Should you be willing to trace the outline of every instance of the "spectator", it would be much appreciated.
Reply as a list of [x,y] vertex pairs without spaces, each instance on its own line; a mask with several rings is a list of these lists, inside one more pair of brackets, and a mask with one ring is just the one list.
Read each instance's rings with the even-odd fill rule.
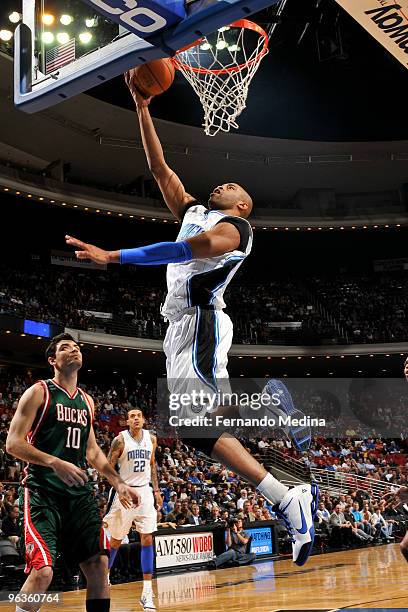
[[176,501],[174,507],[173,511],[170,512],[165,518],[166,522],[172,522],[176,523],[177,517],[181,512],[182,510],[182,505],[181,501]]
[[368,543],[373,541],[375,539],[371,535],[367,534],[364,530],[358,527],[355,520],[354,516],[352,512],[352,506],[347,503],[344,513],[344,517],[347,522],[351,524],[352,528],[352,533],[353,537],[361,542],[365,542]]
[[203,522],[200,516],[200,509],[198,505],[194,505],[192,508],[191,516],[188,517],[188,523],[192,525],[201,525]]
[[243,505],[242,511],[237,514],[237,518],[241,519],[244,523],[246,523],[255,521],[255,517],[251,509],[251,505],[249,501],[245,501]]
[[221,516],[220,508],[218,506],[214,506],[211,510],[211,515],[209,521],[211,523],[221,523],[223,522]]
[[385,520],[381,513],[381,510],[379,504],[374,504],[373,509],[374,511],[371,517],[371,524],[375,531],[375,535],[376,539],[381,538],[387,542],[391,542],[394,541],[394,537],[392,535],[393,524]]
[[239,565],[246,565],[255,560],[256,555],[253,553],[246,553],[247,546],[250,538],[248,534],[243,530],[242,521],[238,519],[232,519],[230,522],[226,531],[226,540],[227,550],[214,559],[212,563],[210,563],[210,567],[217,568],[230,562],[233,562]]
[[346,520],[342,511],[341,510],[341,504],[336,504],[334,511],[330,517],[330,525],[332,528],[332,537],[335,544],[344,547],[348,547],[351,545],[352,531],[352,527],[351,523]]
[[241,489],[240,497],[237,501],[236,508],[237,506],[237,510],[241,511],[245,502],[246,502],[248,498],[247,495],[247,490],[245,489]]
[[21,531],[18,518],[19,516],[19,510],[17,506],[13,506],[6,518],[2,522],[1,529],[5,537],[9,539],[13,544],[16,547],[20,537],[21,537]]

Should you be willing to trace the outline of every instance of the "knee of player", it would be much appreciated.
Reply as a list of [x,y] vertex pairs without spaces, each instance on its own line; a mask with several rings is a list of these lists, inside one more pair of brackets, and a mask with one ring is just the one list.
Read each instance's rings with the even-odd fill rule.
[[153,543],[153,539],[152,534],[140,534],[141,544],[143,546],[151,546]]
[[106,555],[96,555],[90,559],[80,564],[82,570],[86,577],[88,581],[94,578],[99,578],[101,575],[104,576],[107,570],[108,564],[108,559]]
[[53,575],[53,570],[51,566],[46,566],[38,570],[32,570],[31,578],[35,583],[35,588],[36,592],[42,592],[46,591],[48,587],[51,582]]

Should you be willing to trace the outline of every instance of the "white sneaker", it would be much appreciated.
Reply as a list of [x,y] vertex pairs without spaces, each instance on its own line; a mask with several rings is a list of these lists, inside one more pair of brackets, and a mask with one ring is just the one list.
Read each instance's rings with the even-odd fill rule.
[[149,593],[142,593],[142,595],[140,599],[140,603],[144,610],[156,610],[156,607],[153,601],[153,593],[151,592]]
[[293,561],[300,566],[304,565],[308,559],[312,551],[315,534],[314,523],[313,521],[317,511],[318,506],[319,492],[317,485],[313,483],[300,485],[290,489],[278,506],[275,511],[278,517],[284,520],[285,524],[292,539]]

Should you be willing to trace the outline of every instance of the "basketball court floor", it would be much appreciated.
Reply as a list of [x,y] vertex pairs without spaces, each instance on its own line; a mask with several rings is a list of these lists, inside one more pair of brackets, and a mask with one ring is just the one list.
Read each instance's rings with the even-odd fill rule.
[[[157,608],[163,612],[178,610],[201,612],[240,612],[244,611],[263,612],[314,610],[328,611],[354,609],[408,609],[408,566],[400,554],[398,545],[394,544],[371,548],[319,555],[311,558],[305,567],[297,568],[290,560],[278,561],[266,561],[246,567],[209,571],[190,572],[163,576],[154,581],[155,601]],[[141,581],[116,585],[111,588],[111,611],[116,612],[133,612],[140,609],[139,601],[142,585]],[[63,593],[63,612],[84,611],[85,590]],[[54,608],[43,606],[42,611]]]

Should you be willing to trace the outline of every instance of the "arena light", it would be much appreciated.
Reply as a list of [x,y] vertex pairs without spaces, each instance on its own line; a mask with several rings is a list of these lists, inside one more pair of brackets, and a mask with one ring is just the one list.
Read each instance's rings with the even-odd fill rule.
[[72,16],[67,14],[63,14],[60,18],[60,22],[61,24],[66,26],[70,25],[73,21],[73,17]]
[[21,20],[22,16],[21,14],[16,11],[15,11],[10,14],[9,15],[9,20],[10,22],[15,24],[19,22]]
[[53,24],[55,20],[55,16],[49,13],[44,13],[41,18],[42,23],[45,25],[49,26]]
[[44,31],[41,36],[42,42],[46,44],[50,44],[54,42],[54,35],[52,32]]
[[93,18],[86,18],[85,20],[85,24],[87,28],[97,27],[97,18],[95,17],[91,17]]
[[228,31],[230,28],[229,26],[225,26],[220,28],[217,30],[220,32]]
[[218,50],[222,50],[226,48],[227,46],[227,45],[226,41],[222,40],[221,40],[217,42],[216,47]]
[[79,39],[81,43],[85,44],[89,44],[91,42],[92,38],[92,34],[89,32],[81,32],[79,35]]
[[232,52],[236,52],[241,50],[241,49],[238,45],[234,44],[229,46],[228,47],[228,51]]
[[0,40],[5,42],[9,42],[12,38],[13,37],[13,33],[10,31],[5,29],[1,29],[0,32]]
[[206,51],[210,49],[212,48],[210,47],[212,47],[210,43],[207,42],[200,45],[200,49],[204,51]]
[[67,44],[70,39],[69,34],[66,32],[59,32],[56,36],[58,43],[63,44]]

